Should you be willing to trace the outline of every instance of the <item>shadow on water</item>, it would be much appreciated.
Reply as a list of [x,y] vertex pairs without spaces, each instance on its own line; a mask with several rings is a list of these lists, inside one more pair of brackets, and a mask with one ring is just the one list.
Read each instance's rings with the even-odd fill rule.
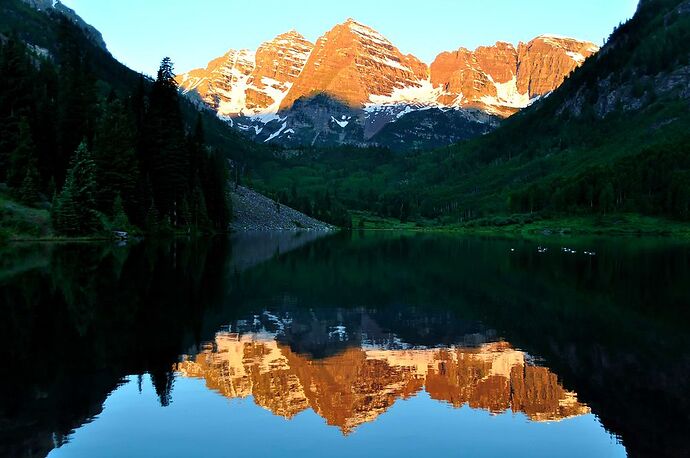
[[[484,350],[537,359],[545,380],[558,380],[555,393],[577,393],[573,413],[586,404],[609,431],[619,437],[630,456],[690,456],[686,435],[690,428],[690,357],[687,326],[690,322],[690,246],[665,240],[555,239],[543,243],[445,236],[366,233],[323,238],[307,235],[247,235],[231,240],[150,242],[124,247],[105,245],[22,245],[3,252],[0,258],[0,353],[8,371],[0,379],[0,456],[43,456],[66,441],[73,431],[99,414],[106,398],[127,376],[148,374],[163,407],[172,402],[175,370],[197,377],[203,361],[214,361],[218,346],[251,335],[252,345],[277,345],[296,367],[318,363],[327,370],[346,357],[367,369],[370,357],[359,354],[363,348],[380,350],[379,360],[399,358],[402,350],[434,351],[433,360],[444,360],[438,349],[462,348],[462,360],[475,361]],[[441,393],[446,379],[432,371],[407,381],[401,397],[421,383],[434,396],[452,403],[460,402]],[[547,419],[557,411],[530,406],[527,399],[518,410]],[[353,425],[335,417],[326,419],[345,430]],[[491,410],[507,408],[502,402],[479,406]]]

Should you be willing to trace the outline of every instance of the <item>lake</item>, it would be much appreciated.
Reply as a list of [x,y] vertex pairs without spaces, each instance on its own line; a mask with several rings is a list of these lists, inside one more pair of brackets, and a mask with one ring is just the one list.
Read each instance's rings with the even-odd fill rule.
[[357,232],[325,236],[314,233],[243,234],[209,241],[183,240],[112,244],[26,244],[0,249],[0,350],[5,369],[0,377],[0,457],[208,457],[247,456],[266,457],[351,456],[672,457],[690,456],[690,243],[665,239],[551,237],[538,239],[505,239],[425,234]]

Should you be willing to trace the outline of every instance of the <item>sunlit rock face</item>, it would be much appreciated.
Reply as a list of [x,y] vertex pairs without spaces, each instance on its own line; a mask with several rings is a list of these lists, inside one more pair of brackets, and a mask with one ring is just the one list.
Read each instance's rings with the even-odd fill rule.
[[583,63],[589,57],[598,51],[598,47],[592,43],[550,35],[543,35],[527,43],[520,43],[516,49],[512,44],[499,42],[489,47],[480,47],[473,51],[462,48],[454,52],[441,53],[431,65],[431,80],[433,85],[443,87],[444,91],[439,97],[439,102],[447,106],[472,107],[503,117],[507,117],[528,106],[532,101],[557,89],[569,74]]
[[259,46],[257,51],[232,51],[210,63],[207,68],[194,70],[179,76],[177,80],[183,92],[198,98],[232,125],[256,141],[291,146],[375,145],[395,148],[401,145],[411,145],[415,148],[438,146],[484,134],[496,127],[500,119],[510,116],[559,87],[567,76],[599,49],[594,44],[563,37],[544,35],[517,46],[507,43],[441,53],[430,66],[414,56],[402,52],[384,36],[369,26],[350,19],[328,31],[313,44],[293,30]]
[[373,29],[350,19],[344,23],[336,26],[317,41],[315,48],[300,77],[281,105],[285,109],[290,108],[299,98],[312,96],[317,93],[326,93],[352,107],[360,107],[369,102],[372,96],[391,96],[396,89],[420,87],[428,77],[428,66],[412,55],[403,55],[389,40]]
[[375,420],[398,400],[412,397],[425,390],[433,399],[459,407],[466,405],[498,414],[507,411],[524,414],[532,421],[554,421],[589,413],[589,409],[578,401],[575,393],[566,391],[559,383],[556,376],[546,368],[532,364],[528,355],[503,342],[486,344],[477,348],[399,349],[394,350],[354,347],[324,359],[316,359],[293,352],[289,347],[267,336],[222,333],[198,355],[184,358],[174,369],[183,376],[204,379],[208,387],[229,398],[253,398],[256,403],[277,415],[289,419],[309,408],[347,435],[360,425]]
[[216,110],[219,115],[228,117],[239,116],[251,116],[277,112],[278,108],[295,81],[299,76],[314,45],[295,31],[290,31],[262,44],[256,52],[248,50],[231,50],[223,56],[210,62],[206,68],[193,70],[177,78],[178,83],[184,92],[196,94],[210,107]]
[[278,109],[290,109],[298,99],[327,94],[351,107],[362,107],[373,104],[402,103],[433,105],[441,107],[476,107],[505,117],[529,105],[530,101],[555,90],[569,74],[600,48],[592,43],[551,35],[543,35],[516,47],[509,43],[499,42],[492,46],[483,46],[471,51],[464,48],[439,54],[430,67],[412,55],[405,55],[379,32],[350,18],[330,30],[313,45],[294,30],[261,45],[257,51],[230,51],[224,56],[211,62],[206,69],[198,69],[179,76],[178,81],[185,92],[195,91],[223,116],[275,114]]

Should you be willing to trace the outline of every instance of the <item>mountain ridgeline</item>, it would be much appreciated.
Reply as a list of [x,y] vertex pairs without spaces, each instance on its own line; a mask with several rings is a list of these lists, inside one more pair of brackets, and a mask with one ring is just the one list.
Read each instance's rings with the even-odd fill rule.
[[[498,125],[499,120],[513,114],[556,89],[570,73],[599,49],[595,44],[553,35],[543,35],[517,46],[501,42],[471,51],[464,48],[440,54],[430,66],[412,55],[405,55],[379,32],[350,18],[333,28],[313,44],[293,30],[263,44],[255,51],[233,50],[209,63],[206,69],[196,69],[177,77],[184,91],[214,110],[231,125],[258,141],[293,147],[306,146],[367,145],[406,149],[444,145],[488,132]],[[412,113],[416,114],[416,130],[411,131],[399,121]]]
[[430,66],[400,51],[380,33],[352,19],[338,25],[312,44],[294,30],[279,36],[253,51],[231,51],[201,69],[176,76],[168,60],[155,81],[135,73],[112,58],[99,33],[58,1],[8,0],[0,4],[1,71],[6,83],[0,90],[0,182],[6,183],[0,194],[42,209],[52,208],[53,223],[66,235],[132,226],[162,230],[225,230],[230,217],[224,185],[232,179],[318,219],[348,228],[350,210],[427,225],[518,225],[538,217],[578,216],[599,218],[631,213],[690,220],[690,44],[690,0],[644,0],[631,20],[617,27],[604,47],[554,35],[543,35],[517,46],[505,44],[441,53]]
[[[389,217],[450,225],[512,225],[532,221],[536,216],[555,217],[578,215],[598,218],[630,213],[669,217],[687,221],[690,217],[690,2],[686,0],[649,0],[641,2],[633,19],[617,27],[604,47],[569,76],[559,88],[501,123],[500,127],[487,135],[436,150],[395,154],[383,149],[361,150],[344,147],[325,150],[307,149],[302,154],[265,165],[257,174],[261,176],[260,186],[276,193],[295,185],[305,193],[317,194],[329,190],[351,208]],[[414,112],[397,121],[407,130],[414,131]]]

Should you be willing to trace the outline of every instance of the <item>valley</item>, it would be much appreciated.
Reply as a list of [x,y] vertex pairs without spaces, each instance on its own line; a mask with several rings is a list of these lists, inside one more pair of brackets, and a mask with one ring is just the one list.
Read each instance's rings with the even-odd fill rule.
[[[281,205],[340,228],[357,227],[363,219],[379,220],[369,225],[469,231],[490,227],[524,231],[531,220],[563,221],[576,217],[587,230],[618,231],[601,220],[643,221],[635,215],[659,220],[663,233],[684,233],[683,224],[690,217],[687,155],[690,93],[688,73],[688,1],[645,0],[631,20],[616,29],[602,49],[592,43],[546,33],[528,41],[441,52],[430,64],[402,51],[378,31],[352,18],[340,23],[312,42],[293,29],[251,50],[231,50],[202,68],[171,76],[179,87],[178,99],[183,135],[193,141],[195,129],[201,125],[206,148],[227,161],[226,175],[234,185],[245,185]],[[83,42],[99,87],[87,104],[95,108],[110,90],[127,105],[143,94],[145,104],[154,82],[128,69],[111,56],[97,31],[70,10],[41,3],[13,0],[4,18],[20,15],[26,26],[14,32],[31,47],[58,61],[66,48],[55,46],[62,16],[76,26],[72,39]],[[48,207],[51,179],[64,180],[71,148],[78,146],[77,137],[94,138],[94,120],[88,120],[60,151],[62,167],[54,177],[48,151],[38,153],[39,196]],[[123,205],[138,227],[144,227],[150,204],[134,203],[134,193]],[[178,208],[194,199],[189,195],[167,204],[174,231],[185,227]],[[143,161],[141,144],[134,145],[144,174],[156,163]],[[46,148],[53,133],[37,140],[39,149]],[[111,193],[99,210],[111,208],[115,196]],[[39,24],[49,35],[38,35],[32,24]],[[30,121],[32,130],[40,130],[39,121]],[[190,177],[186,188],[193,190],[194,177]]]
[[259,3],[200,0],[192,3],[163,0],[0,0],[0,355],[8,368],[0,377],[0,456],[11,458],[281,457],[446,457],[673,458],[690,456],[690,333],[690,0],[466,1],[349,0],[345,2],[263,0]]

